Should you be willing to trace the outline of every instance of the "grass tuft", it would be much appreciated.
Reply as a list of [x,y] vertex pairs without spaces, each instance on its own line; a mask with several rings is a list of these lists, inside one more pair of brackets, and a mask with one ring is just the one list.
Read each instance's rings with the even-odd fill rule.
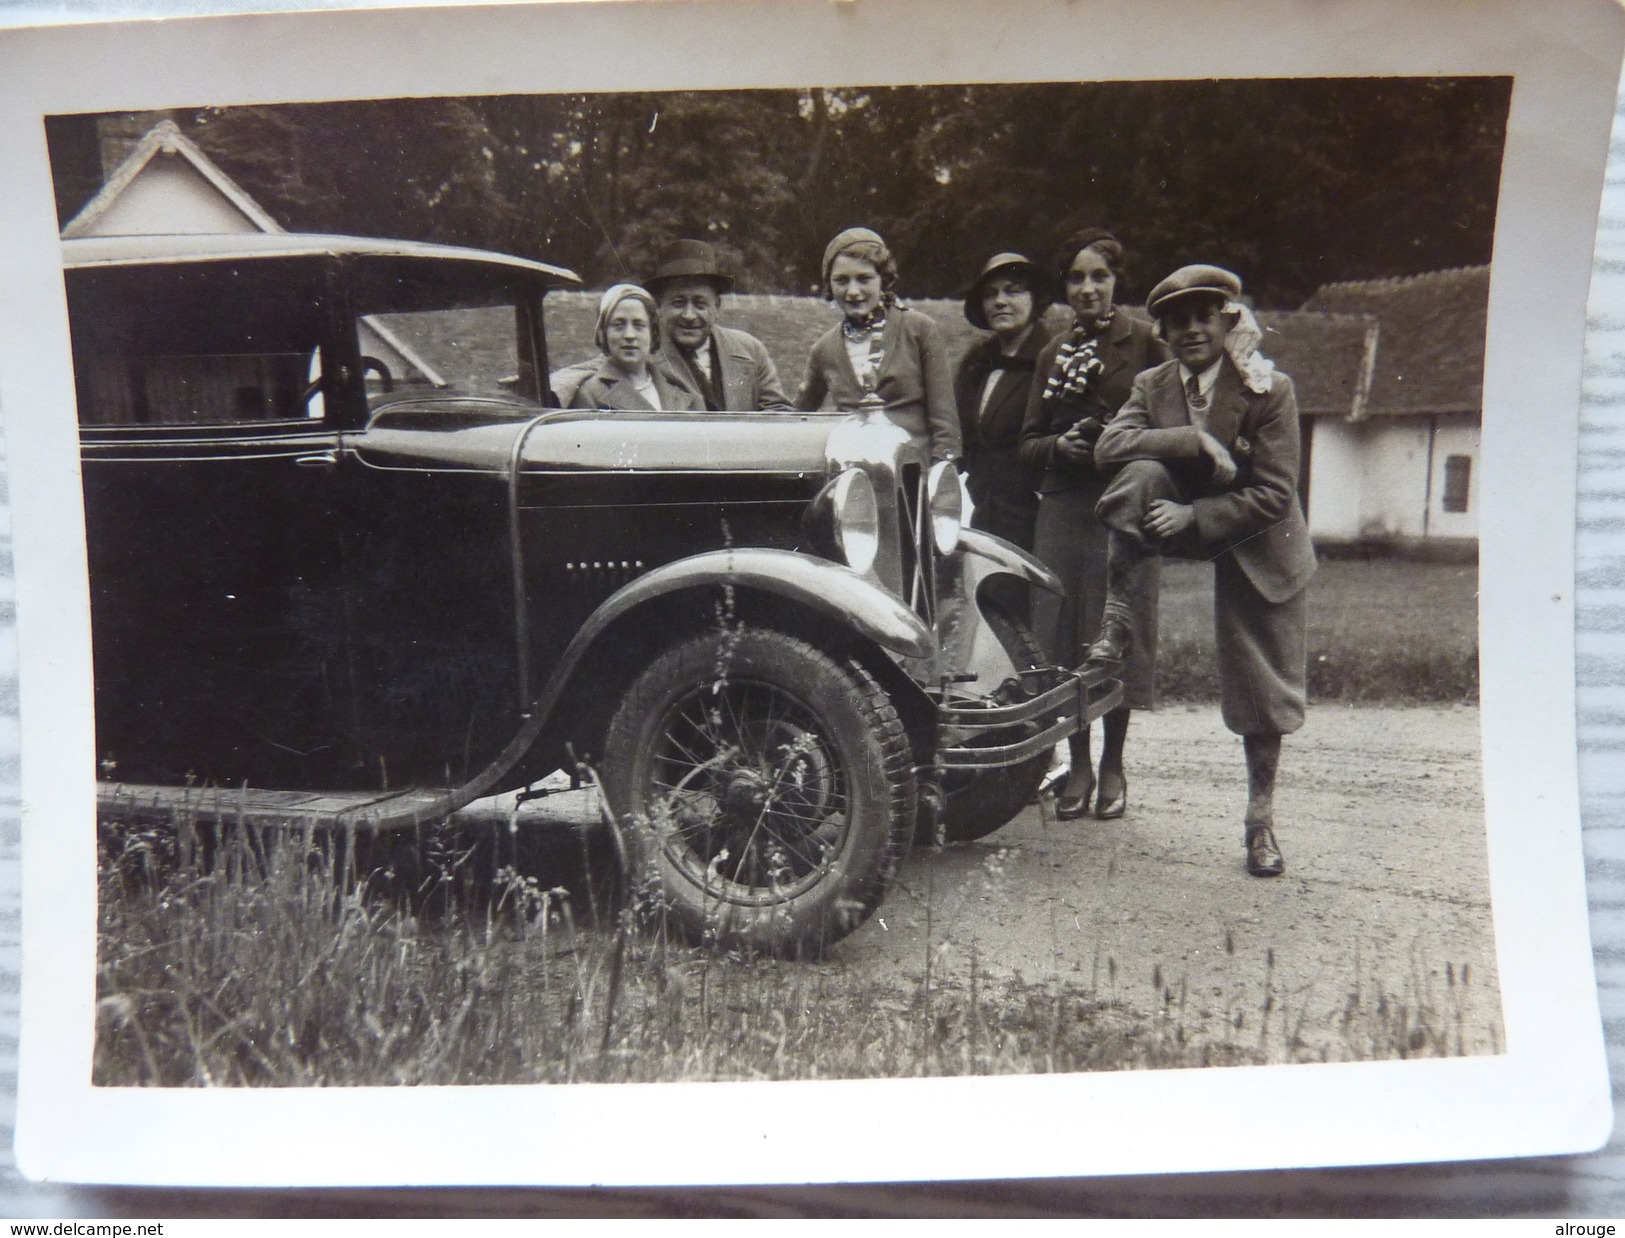
[[1142,1009],[1120,991],[1115,960],[1105,994],[1076,981],[1002,979],[983,969],[973,949],[966,966],[939,965],[882,982],[858,980],[835,963],[799,964],[681,945],[658,934],[633,932],[634,909],[591,911],[605,897],[550,884],[485,844],[451,834],[424,839],[420,865],[354,863],[349,842],[316,834],[231,832],[218,841],[188,828],[175,832],[103,830],[95,1083],[104,1086],[316,1086],[851,1078],[1226,1066],[1286,1060],[1436,1056],[1463,1052],[1456,996],[1467,981],[1463,968],[1440,995],[1418,980],[1398,996],[1368,982],[1357,984],[1337,1014],[1347,1052],[1312,1049],[1297,1037],[1309,1012],[1281,998],[1266,975],[1261,1007],[1226,1010],[1219,1033],[1186,1013],[1186,987],[1155,969]]

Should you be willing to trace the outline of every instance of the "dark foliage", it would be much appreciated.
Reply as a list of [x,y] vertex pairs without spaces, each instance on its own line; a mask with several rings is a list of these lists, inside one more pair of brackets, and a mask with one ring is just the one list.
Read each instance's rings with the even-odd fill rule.
[[[706,236],[735,254],[745,289],[806,293],[816,283],[822,244],[838,229],[860,221],[881,230],[898,251],[907,296],[952,295],[991,250],[1016,247],[1048,260],[1060,238],[1086,222],[1117,229],[1131,249],[1130,300],[1178,263],[1213,260],[1241,271],[1261,306],[1295,306],[1323,282],[1397,275],[1489,261],[1510,88],[1510,79],[1360,79],[1098,83],[524,96],[327,103],[194,110],[175,116],[220,164],[287,226],[475,244],[564,262],[596,285],[644,272],[659,247],[675,235]],[[83,169],[68,142],[53,142],[64,208],[85,193]]]

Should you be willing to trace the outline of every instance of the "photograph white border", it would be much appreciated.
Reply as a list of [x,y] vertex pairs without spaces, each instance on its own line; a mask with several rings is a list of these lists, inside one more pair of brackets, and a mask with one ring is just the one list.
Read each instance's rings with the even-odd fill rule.
[[[24,1173],[54,1180],[200,1185],[649,1184],[1009,1178],[1476,1159],[1590,1150],[1607,1138],[1612,1112],[1590,952],[1575,771],[1573,592],[1576,445],[1586,292],[1625,21],[1610,0],[1448,2],[1191,0],[655,0],[648,2],[280,14],[34,29],[0,32],[0,421],[6,437],[17,580],[23,807],[23,976],[17,1156]],[[1507,1051],[1497,1058],[886,1081],[341,1089],[92,1089],[96,905],[89,619],[71,366],[44,114],[343,98],[945,82],[1466,74],[1515,76],[1492,272],[1485,380],[1481,544],[1481,696],[1491,888]]]

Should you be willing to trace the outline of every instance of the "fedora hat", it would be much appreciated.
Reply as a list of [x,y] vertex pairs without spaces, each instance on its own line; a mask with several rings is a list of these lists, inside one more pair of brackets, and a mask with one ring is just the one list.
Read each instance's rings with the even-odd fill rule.
[[1237,300],[1242,294],[1242,281],[1234,273],[1216,266],[1204,264],[1194,264],[1179,268],[1157,284],[1147,298],[1147,309],[1153,318],[1159,318],[1169,304],[1178,299],[1196,295],[1216,296],[1225,301]]
[[1034,297],[1034,319],[1052,300],[1049,277],[1043,269],[1020,253],[1007,251],[996,254],[989,258],[975,279],[964,293],[964,313],[967,320],[980,330],[990,330],[982,303],[983,289],[989,278],[998,272],[1024,276]]
[[658,257],[654,271],[643,285],[658,297],[664,284],[675,279],[688,278],[709,280],[720,294],[731,291],[735,281],[728,264],[714,245],[697,239],[679,239],[670,244]]

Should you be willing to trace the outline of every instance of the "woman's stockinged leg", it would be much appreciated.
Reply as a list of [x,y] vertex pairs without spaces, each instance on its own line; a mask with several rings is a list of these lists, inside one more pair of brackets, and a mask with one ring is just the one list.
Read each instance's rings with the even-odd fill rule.
[[1072,819],[1088,815],[1090,799],[1095,789],[1095,780],[1090,758],[1090,729],[1085,727],[1069,738],[1070,773],[1056,800],[1057,815],[1062,819]]
[[1070,772],[1065,793],[1069,796],[1081,796],[1086,799],[1094,790],[1095,781],[1090,752],[1090,728],[1086,726],[1071,737],[1068,742],[1071,763]]
[[1123,706],[1106,713],[1103,718],[1103,748],[1099,766],[1100,773],[1103,778],[1109,773],[1121,777],[1123,773],[1123,754],[1132,711],[1129,707]]
[[1127,790],[1123,764],[1123,754],[1132,710],[1125,706],[1110,711],[1103,718],[1103,748],[1099,766],[1099,793],[1094,814],[1101,819],[1114,819],[1123,815],[1127,804]]

